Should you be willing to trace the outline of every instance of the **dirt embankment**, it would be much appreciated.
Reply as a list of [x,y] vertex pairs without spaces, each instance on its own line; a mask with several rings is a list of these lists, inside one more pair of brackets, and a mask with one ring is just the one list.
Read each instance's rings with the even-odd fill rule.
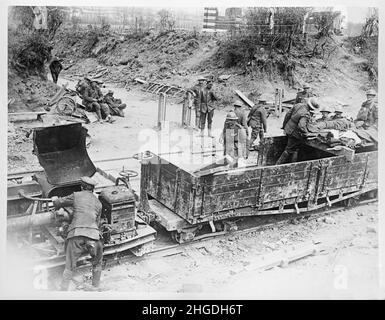
[[[284,100],[294,97],[296,90],[285,81],[283,76],[275,73],[269,74],[257,68],[251,72],[245,73],[245,69],[240,67],[224,68],[221,52],[224,40],[218,37],[184,32],[173,32],[159,35],[153,34],[125,37],[114,34],[96,33],[92,30],[76,32],[61,30],[55,40],[54,54],[64,58],[64,69],[60,75],[61,78],[76,80],[88,75],[92,77],[99,74],[98,78],[107,84],[104,90],[111,89],[127,104],[126,119],[118,119],[113,128],[117,127],[118,122],[130,127],[134,136],[141,128],[132,123],[138,123],[138,106],[142,104],[139,98],[144,96],[139,90],[143,85],[134,83],[133,79],[137,77],[150,81],[156,80],[188,88],[192,86],[200,75],[213,75],[215,79],[214,89],[219,98],[219,108],[229,110],[235,97],[234,90],[238,89],[247,94],[251,94],[254,100],[260,93],[265,93],[270,101],[274,101],[275,88],[284,88]],[[365,91],[370,85],[369,73],[361,67],[366,61],[360,52],[356,53],[347,39],[339,38],[339,45],[327,61],[319,58],[299,57],[298,48],[291,60],[296,58],[295,81],[300,84],[307,82],[311,84],[313,92],[318,95],[322,102],[332,107],[339,102],[350,103],[345,112],[354,118],[365,96]],[[8,99],[14,98],[14,102],[9,107],[9,112],[41,110],[44,105],[54,94],[59,86],[35,76],[22,78],[9,70]],[[31,154],[31,139],[26,137],[27,129],[10,126],[8,137],[8,151],[9,169],[15,170],[33,163],[34,158]],[[146,125],[155,125],[156,110],[151,108],[142,115]],[[220,75],[232,75],[226,82],[218,81]],[[101,148],[108,143],[103,139],[96,143]],[[277,123],[269,123],[271,133]],[[175,105],[175,111],[179,118],[179,105]],[[91,133],[98,136],[98,129]],[[124,88],[131,89],[128,93]]]
[[[256,64],[253,68],[246,70],[241,66],[226,68],[224,53],[226,40],[224,36],[202,35],[189,32],[172,32],[164,34],[148,34],[140,36],[123,36],[110,34],[99,34],[93,30],[72,32],[67,30],[62,30],[57,37],[55,49],[57,54],[65,58],[65,70],[63,75],[73,78],[80,78],[88,74],[95,76],[104,81],[124,87],[134,87],[133,78],[141,78],[148,81],[161,81],[187,88],[193,85],[199,75],[210,75],[214,76],[216,90],[223,106],[230,105],[234,98],[234,89],[238,89],[255,98],[264,92],[272,102],[276,88],[283,88],[286,94],[284,98],[291,98],[304,83],[310,83],[313,91],[324,102],[332,106],[340,102],[353,104],[353,114],[365,97],[364,91],[374,86],[364,66],[365,62],[361,55],[354,52],[349,41],[342,37],[336,37],[333,47],[329,47],[323,59],[309,55],[314,41],[305,46],[297,46],[292,49],[290,60],[295,66],[293,74],[293,83],[287,82],[287,72],[279,66],[287,64],[287,56],[277,53],[273,58],[273,70],[261,68]],[[220,75],[231,75],[230,79],[224,82],[219,81]]]

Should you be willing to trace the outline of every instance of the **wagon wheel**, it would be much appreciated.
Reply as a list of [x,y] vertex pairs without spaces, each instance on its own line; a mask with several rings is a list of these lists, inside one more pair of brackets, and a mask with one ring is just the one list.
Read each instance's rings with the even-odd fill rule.
[[195,231],[184,231],[180,232],[176,231],[172,231],[171,234],[171,238],[176,242],[180,244],[181,244],[192,241],[194,239],[195,235]]
[[359,196],[354,196],[349,198],[344,201],[344,205],[349,208],[355,206],[359,203]]
[[72,115],[75,110],[76,106],[76,103],[72,98],[68,97],[62,97],[57,103],[56,109],[57,111],[60,115],[65,115],[69,116]]

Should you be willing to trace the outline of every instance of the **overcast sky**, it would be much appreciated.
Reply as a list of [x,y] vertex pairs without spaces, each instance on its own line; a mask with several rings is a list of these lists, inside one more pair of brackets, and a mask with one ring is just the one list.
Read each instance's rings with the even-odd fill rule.
[[351,22],[357,23],[358,22],[364,22],[369,10],[367,7],[347,7],[348,21]]

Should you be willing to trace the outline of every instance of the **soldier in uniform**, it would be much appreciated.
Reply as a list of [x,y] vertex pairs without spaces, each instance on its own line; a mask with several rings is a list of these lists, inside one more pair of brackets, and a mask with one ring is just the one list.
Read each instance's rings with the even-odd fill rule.
[[331,111],[329,107],[326,106],[324,107],[320,110],[320,112],[322,115],[323,116],[315,121],[318,122],[319,122],[331,120],[330,115]]
[[343,110],[341,106],[337,105],[334,110],[334,114],[331,118],[331,120],[343,119],[344,118],[343,114]]
[[204,86],[204,82],[207,80],[203,77],[199,77],[201,78],[198,78],[198,82],[191,90],[191,91],[193,94],[194,100],[193,98],[193,103],[195,111],[195,124],[196,128],[200,128],[200,105],[201,101],[200,100],[201,96],[201,92]]
[[361,128],[361,127],[365,129],[371,127],[377,128],[378,126],[378,108],[376,100],[375,102],[376,92],[372,89],[368,91],[367,90],[366,96],[367,94],[367,101],[363,102],[360,109],[354,122],[355,122],[357,128]]
[[239,153],[243,155],[241,156],[246,159],[248,158],[248,150],[247,145],[248,147],[247,135],[248,129],[247,120],[247,116],[243,109],[242,111],[243,103],[241,100],[236,100],[234,103],[234,113],[237,115],[238,119],[238,124],[241,126],[240,130],[243,130],[242,131],[239,138],[239,143],[238,147],[239,149]]
[[208,127],[208,136],[212,138],[213,138],[212,133],[211,135],[212,121],[213,117],[215,108],[213,104],[214,102],[218,100],[214,93],[212,89],[212,80],[207,80],[207,82],[206,87],[202,89],[200,96],[200,113],[201,127],[200,125],[201,132],[201,136],[203,136],[205,127],[206,119],[207,117]]
[[85,77],[84,80],[79,80],[76,86],[75,85],[75,90],[79,93],[82,98],[84,94],[86,88],[91,87],[91,80],[89,78]]
[[86,107],[86,111],[96,112],[99,122],[103,123],[102,111],[107,121],[111,123],[114,122],[110,113],[109,108],[103,101],[103,95],[96,81],[90,81],[90,85],[84,91],[83,96],[82,94],[83,99],[82,104]]
[[235,159],[236,159],[240,156],[239,143],[239,138],[242,137],[242,132],[240,132],[243,128],[238,122],[238,117],[234,111],[230,111],[227,115],[225,121],[223,131],[220,138],[220,142],[224,144],[224,155],[228,155]]
[[60,73],[63,68],[62,64],[61,63],[61,59],[55,57],[54,56],[49,65],[49,70],[50,68],[52,78],[54,83],[56,84]]
[[250,111],[248,115],[247,124],[251,127],[252,131],[251,134],[251,138],[249,142],[249,146],[251,150],[253,145],[253,144],[255,140],[259,137],[261,139],[265,138],[264,137],[264,133],[268,132],[267,131],[267,120],[266,122],[267,117],[265,108],[266,100],[264,97],[260,97],[257,105],[254,106]]
[[294,154],[299,150],[305,139],[308,132],[307,126],[312,116],[312,113],[317,111],[320,107],[318,102],[313,96],[304,103],[297,104],[292,107],[285,116],[283,124],[283,128],[288,138],[288,141],[285,149],[278,160],[277,159],[276,165],[283,164],[291,161]]
[[124,117],[124,112],[122,111],[126,108],[126,104],[123,104],[120,99],[115,99],[113,95],[115,93],[111,90],[109,90],[107,94],[104,97],[103,102],[107,104],[110,108],[113,114],[114,115]]
[[66,260],[65,269],[63,273],[63,278],[60,287],[61,291],[67,291],[75,269],[78,258],[85,253],[91,254],[92,260],[92,284],[94,288],[99,288],[102,268],[103,246],[101,235],[99,229],[100,220],[102,209],[102,205],[93,192],[94,188],[96,184],[94,180],[88,177],[81,177],[81,185],[82,191],[74,193],[65,197],[53,197],[52,200],[56,209],[73,206],[73,213],[70,217],[70,224],[67,231],[67,235],[65,243]]
[[304,103],[306,99],[314,96],[314,94],[310,92],[310,85],[308,84],[304,84],[303,89],[303,91],[298,92],[296,98],[296,103]]

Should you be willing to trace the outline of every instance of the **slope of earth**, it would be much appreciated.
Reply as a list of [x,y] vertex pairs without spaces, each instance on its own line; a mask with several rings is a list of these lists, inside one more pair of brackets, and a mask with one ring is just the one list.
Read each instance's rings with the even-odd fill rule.
[[[85,73],[98,65],[108,67],[108,71],[100,78],[109,82],[128,82],[137,77],[147,80],[166,79],[171,79],[173,75],[186,75],[191,72],[190,67],[194,67],[195,63],[186,63],[196,54],[200,55],[206,48],[206,44],[211,37],[192,32],[172,32],[155,34],[151,33],[140,35],[128,35],[124,36],[113,34],[101,34],[96,31],[74,31],[62,30],[56,37],[55,53],[65,59],[65,74],[82,77]],[[82,65],[85,58],[92,58],[93,64]]]
[[[260,94],[264,93],[271,102],[273,102],[276,87],[284,89],[284,100],[293,98],[297,90],[306,82],[310,84],[314,93],[318,96],[323,103],[333,107],[344,102],[350,105],[346,110],[348,115],[354,116],[365,97],[365,91],[372,86],[367,72],[364,67],[366,61],[359,55],[355,55],[347,44],[345,37],[334,37],[335,45],[330,49],[331,54],[324,59],[306,56],[300,49],[296,48],[291,58],[296,64],[294,75],[294,87],[290,86],[283,74],[256,70],[245,74],[245,69],[240,67],[224,68],[223,63],[224,58],[219,51],[225,40],[225,36],[201,35],[193,33],[176,31],[163,34],[149,34],[141,36],[122,36],[111,34],[107,36],[100,36],[86,56],[84,52],[90,43],[83,39],[76,42],[70,48],[65,40],[66,31],[62,31],[62,35],[57,37],[56,53],[65,58],[65,69],[63,76],[79,79],[87,75],[95,76],[99,79],[108,83],[114,83],[118,86],[135,88],[133,79],[138,78],[149,81],[159,81],[187,88],[191,87],[200,75],[213,75],[215,82],[215,89],[220,99],[220,107],[229,106],[235,98],[234,90],[238,89],[248,95],[255,101]],[[232,75],[227,81],[223,82],[218,81],[219,75]],[[277,56],[277,64],[288,57]]]
[[59,87],[51,81],[45,80],[37,76],[22,77],[12,70],[8,68],[8,101],[10,101],[8,108],[8,112],[19,112],[42,111],[49,100],[55,93]]

